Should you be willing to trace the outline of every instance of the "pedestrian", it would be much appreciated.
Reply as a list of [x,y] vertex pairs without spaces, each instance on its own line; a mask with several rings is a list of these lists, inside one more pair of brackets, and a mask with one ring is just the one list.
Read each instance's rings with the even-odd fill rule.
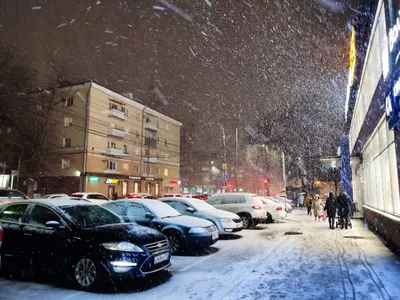
[[320,222],[324,209],[323,205],[322,200],[318,194],[317,193],[314,197],[313,206],[314,211],[315,221],[317,221],[317,217],[318,217],[318,221]]
[[336,205],[336,200],[333,193],[331,192],[330,192],[325,204],[324,211],[328,212],[327,213],[329,224],[330,229],[335,229],[334,225],[335,223],[336,209],[337,203]]
[[312,203],[312,199],[309,193],[307,192],[304,199],[304,202],[307,208],[307,215],[312,215],[311,213]]
[[118,194],[116,191],[113,195],[113,200],[118,200]]
[[345,229],[348,229],[349,220],[349,216],[351,211],[352,201],[351,199],[344,190],[341,190],[340,194],[337,199],[337,207],[339,218],[340,218],[341,228],[342,230],[345,226]]

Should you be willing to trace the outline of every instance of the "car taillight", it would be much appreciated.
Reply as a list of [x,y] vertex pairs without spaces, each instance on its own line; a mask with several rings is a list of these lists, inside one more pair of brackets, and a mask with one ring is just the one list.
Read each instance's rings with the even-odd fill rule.
[[2,242],[3,238],[3,230],[0,226],[0,242]]
[[275,209],[278,211],[282,211],[282,207],[280,206]]
[[255,210],[260,210],[261,208],[261,206],[259,205],[254,205],[251,207]]

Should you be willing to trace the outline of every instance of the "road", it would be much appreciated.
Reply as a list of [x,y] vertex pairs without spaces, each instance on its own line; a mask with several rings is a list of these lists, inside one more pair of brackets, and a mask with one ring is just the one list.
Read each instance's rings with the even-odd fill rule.
[[[398,283],[400,276],[400,259],[386,248],[378,238],[367,229],[361,221],[353,221],[353,230],[329,230],[327,222],[315,222],[313,217],[307,216],[305,210],[295,210],[281,223],[258,226],[256,229],[243,231],[233,239],[220,240],[210,250],[200,252],[195,255],[173,256],[171,269],[156,276],[134,282],[126,282],[105,293],[87,293],[74,290],[62,283],[57,283],[47,278],[44,282],[37,282],[0,279],[0,299],[53,299],[62,300],[103,299],[107,300],[134,299],[296,299],[400,299],[400,287]],[[287,232],[297,232],[302,234],[286,235]]]

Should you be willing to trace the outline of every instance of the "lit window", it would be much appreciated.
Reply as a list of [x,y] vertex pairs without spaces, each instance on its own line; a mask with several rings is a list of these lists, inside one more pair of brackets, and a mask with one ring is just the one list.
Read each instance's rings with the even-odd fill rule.
[[128,170],[129,172],[129,164],[127,163],[123,163],[123,168],[122,166],[123,171],[127,172]]
[[164,176],[168,176],[168,170],[166,167],[164,170]]
[[64,127],[68,127],[71,126],[72,122],[72,118],[68,117],[65,117],[64,120]]
[[169,160],[169,156],[170,155],[166,154],[165,153],[164,158],[167,162]]
[[64,169],[69,168],[70,166],[70,159],[62,159],[62,163],[61,168]]
[[71,146],[71,138],[64,138],[63,141],[63,148],[70,148]]
[[107,161],[107,170],[117,170],[117,163],[113,161]]

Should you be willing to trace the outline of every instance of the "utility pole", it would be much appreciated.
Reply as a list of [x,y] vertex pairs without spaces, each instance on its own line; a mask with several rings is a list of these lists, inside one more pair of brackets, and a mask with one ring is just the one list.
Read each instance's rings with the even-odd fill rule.
[[240,183],[239,178],[239,164],[238,145],[239,141],[238,140],[238,128],[236,128],[236,187],[237,191],[239,191],[239,187]]
[[141,137],[140,135],[141,143],[141,149],[140,154],[141,152],[140,166],[139,171],[140,179],[140,183],[139,192],[143,192],[142,187],[142,169],[143,155],[143,151],[144,135],[144,114],[147,107],[147,105],[143,107],[142,114],[142,118],[141,127],[142,125],[141,132]]
[[282,152],[282,161],[283,177],[283,182],[285,194],[285,212],[287,215],[286,210],[286,205],[287,207],[286,198],[286,180],[285,163],[285,157],[283,149]]
[[19,157],[18,166],[18,178],[16,184],[16,189],[20,188],[19,187],[20,173],[21,161],[21,157]]
[[[227,156],[226,141],[226,137],[224,128],[222,124],[219,124],[222,131],[223,137],[223,154],[224,158],[223,171],[226,175],[228,171],[227,164]],[[227,189],[227,180],[225,177],[224,179],[225,193]]]

